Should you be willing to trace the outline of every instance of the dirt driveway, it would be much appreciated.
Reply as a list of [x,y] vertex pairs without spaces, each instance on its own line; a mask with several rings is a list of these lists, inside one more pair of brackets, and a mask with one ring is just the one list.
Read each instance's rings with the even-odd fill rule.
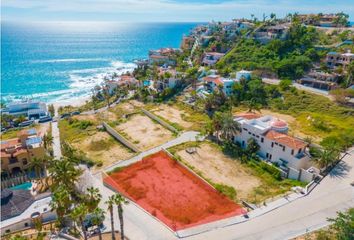
[[147,150],[164,143],[172,139],[173,139],[173,134],[168,130],[159,124],[154,122],[148,117],[144,115],[138,114],[134,114],[127,119],[127,121],[116,126],[116,129],[121,133],[141,150]]
[[237,192],[237,198],[247,198],[248,195],[252,193],[254,188],[260,186],[261,184],[260,180],[252,174],[252,172],[240,163],[232,159],[225,155],[215,146],[209,143],[203,143],[198,147],[196,152],[191,154],[187,153],[185,149],[178,151],[177,154],[186,162],[197,170],[201,172],[205,178],[209,179],[215,183],[219,183],[234,187]]

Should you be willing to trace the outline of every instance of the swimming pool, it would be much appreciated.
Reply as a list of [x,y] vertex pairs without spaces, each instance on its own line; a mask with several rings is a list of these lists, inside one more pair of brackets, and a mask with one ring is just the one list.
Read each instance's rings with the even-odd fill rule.
[[28,182],[18,185],[15,186],[10,188],[10,189],[15,190],[30,190],[32,186],[32,183],[31,182]]

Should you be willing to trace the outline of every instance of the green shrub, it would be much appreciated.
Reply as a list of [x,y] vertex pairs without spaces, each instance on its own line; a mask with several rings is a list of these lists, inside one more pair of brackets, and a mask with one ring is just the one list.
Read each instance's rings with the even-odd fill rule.
[[234,200],[236,199],[236,195],[237,195],[236,191],[233,187],[222,184],[214,184],[215,189],[219,191],[221,193],[225,195],[231,199]]

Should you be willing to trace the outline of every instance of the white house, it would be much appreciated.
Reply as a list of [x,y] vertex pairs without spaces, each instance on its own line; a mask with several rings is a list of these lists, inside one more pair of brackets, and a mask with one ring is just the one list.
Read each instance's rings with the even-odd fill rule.
[[238,81],[242,78],[247,79],[245,80],[250,80],[251,78],[251,71],[242,70],[237,72],[236,73],[236,78]]
[[7,104],[7,108],[1,109],[1,113],[16,116],[24,115],[25,116],[29,119],[35,118],[36,119],[41,118],[39,117],[48,115],[48,113],[46,103],[38,101],[26,100],[24,101],[14,102]]
[[[307,151],[308,144],[302,140],[288,135],[288,126],[286,122],[271,116],[263,116],[252,113],[245,113],[235,116],[234,120],[240,124],[241,129],[239,134],[235,136],[234,141],[239,143],[243,148],[247,147],[248,140],[252,138],[257,142],[260,147],[258,154],[262,159],[279,165],[281,169],[288,171],[288,174],[295,174],[291,178],[304,180],[305,172],[311,167],[310,156]],[[305,181],[311,181],[314,176],[310,174],[306,177]]]

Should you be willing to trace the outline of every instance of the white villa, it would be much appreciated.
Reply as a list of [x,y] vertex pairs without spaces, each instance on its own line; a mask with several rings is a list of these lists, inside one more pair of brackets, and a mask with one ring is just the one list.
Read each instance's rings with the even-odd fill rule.
[[259,157],[268,162],[277,163],[281,169],[285,172],[287,177],[308,182],[314,178],[319,171],[311,165],[311,159],[307,149],[308,143],[300,139],[288,135],[288,124],[284,121],[271,116],[263,116],[252,113],[244,113],[235,116],[234,120],[240,124],[241,129],[239,134],[235,136],[234,141],[239,143],[244,149],[247,145],[248,140],[252,138],[257,141],[260,148],[258,153]]
[[47,116],[48,114],[46,103],[38,101],[28,100],[23,100],[25,101],[20,101],[9,103],[6,108],[1,109],[1,113],[16,116],[24,115],[25,116],[29,118],[27,119],[33,119],[31,118],[37,119],[43,116]]

